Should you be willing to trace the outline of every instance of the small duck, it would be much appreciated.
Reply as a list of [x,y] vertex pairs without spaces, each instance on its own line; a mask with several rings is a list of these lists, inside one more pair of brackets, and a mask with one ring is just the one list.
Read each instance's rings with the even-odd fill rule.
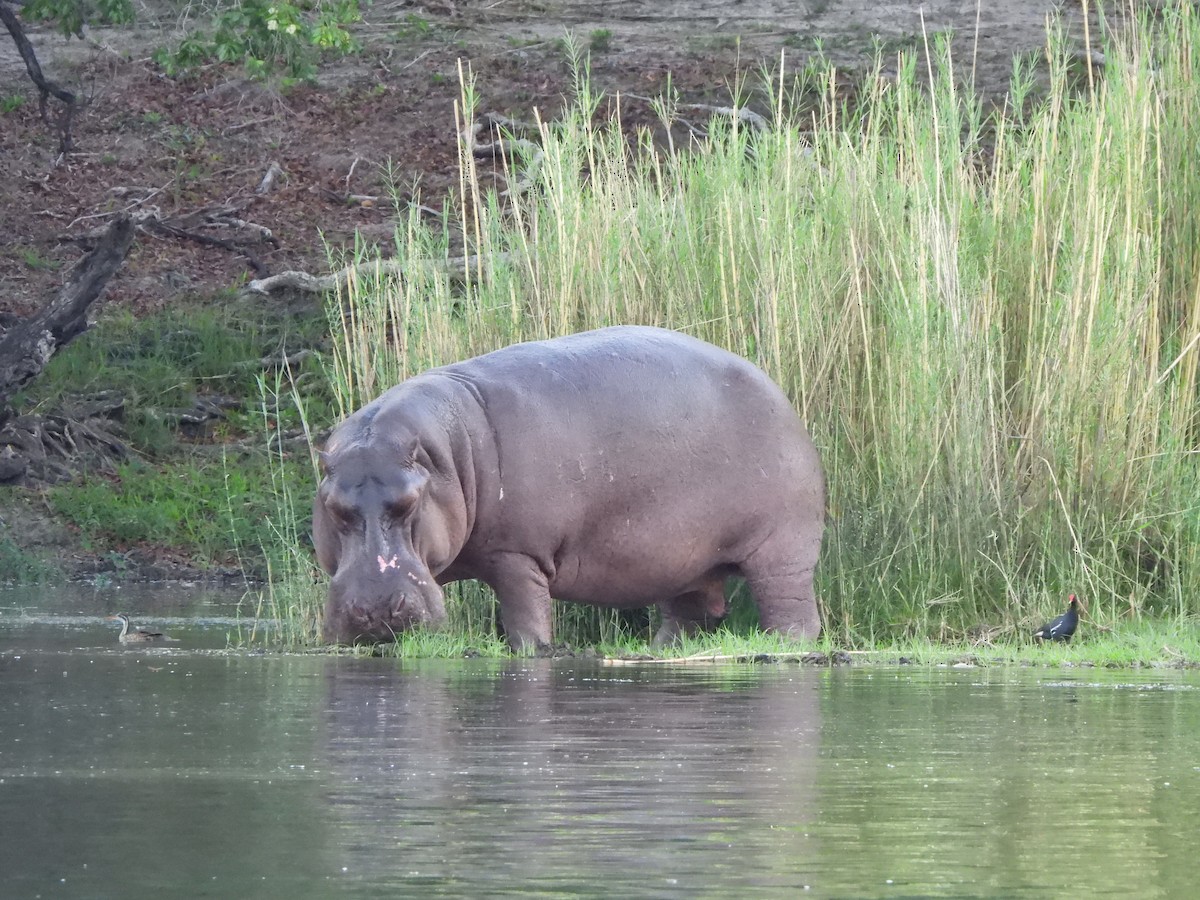
[[107,620],[120,621],[122,626],[118,639],[122,643],[168,642],[177,640],[162,633],[139,630],[130,631],[131,620],[127,614],[121,613],[107,617]]
[[1065,613],[1039,628],[1032,635],[1037,640],[1046,640],[1062,642],[1069,642],[1078,625],[1079,619],[1078,611],[1079,603],[1078,598],[1073,593],[1069,595],[1068,609]]

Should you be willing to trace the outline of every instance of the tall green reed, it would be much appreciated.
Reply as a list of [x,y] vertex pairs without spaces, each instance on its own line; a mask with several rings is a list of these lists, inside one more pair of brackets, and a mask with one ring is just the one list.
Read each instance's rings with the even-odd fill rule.
[[[1145,610],[1200,614],[1197,365],[1200,336],[1200,250],[1194,213],[1200,193],[1195,147],[1200,145],[1200,25],[1189,3],[1156,18],[1140,17],[1108,45],[1105,73],[1085,85],[1073,80],[1062,37],[1050,36],[1048,89],[1034,101],[1030,66],[1018,60],[1008,101],[993,108],[965,88],[945,43],[930,48],[928,64],[901,56],[896,78],[869,77],[852,108],[824,92],[810,116],[793,115],[790,99],[812,86],[764,76],[762,90],[776,121],[761,132],[734,118],[684,149],[658,149],[648,129],[630,136],[619,121],[599,121],[585,70],[576,78],[576,97],[558,122],[543,122],[533,190],[503,199],[484,189],[474,161],[464,150],[458,209],[468,259],[456,273],[424,263],[450,255],[451,227],[431,233],[414,215],[397,234],[396,256],[407,264],[403,278],[363,265],[329,307],[336,346],[329,365],[343,415],[412,373],[507,344],[622,322],[681,328],[756,361],[789,392],[823,455],[829,483],[829,525],[818,578],[826,632],[852,642],[887,636],[960,634],[977,623],[1016,626],[1059,606],[1068,589],[1081,593],[1098,621]],[[459,124],[469,128],[478,101],[466,72]]]

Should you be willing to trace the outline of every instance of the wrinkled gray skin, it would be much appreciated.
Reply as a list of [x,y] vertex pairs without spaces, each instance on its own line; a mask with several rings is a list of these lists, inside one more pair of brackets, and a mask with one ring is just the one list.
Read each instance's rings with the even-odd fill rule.
[[756,599],[764,628],[808,639],[820,632],[812,581],[824,526],[824,484],[818,455],[787,397],[757,367],[717,347],[675,332],[647,327],[615,327],[553,340],[520,344],[410,378],[351,416],[332,435],[322,456],[323,476],[314,504],[314,539],[320,565],[332,576],[325,613],[325,638],[333,643],[382,642],[415,625],[441,625],[447,618],[440,585],[467,578],[482,579],[496,590],[504,632],[514,650],[551,643],[551,598],[623,609],[658,604],[664,621],[655,639],[660,644],[707,625],[726,611],[722,585],[729,575],[744,574]]

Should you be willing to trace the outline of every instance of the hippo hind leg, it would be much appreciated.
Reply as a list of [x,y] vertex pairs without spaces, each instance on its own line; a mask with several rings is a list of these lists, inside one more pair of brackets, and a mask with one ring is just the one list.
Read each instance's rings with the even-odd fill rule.
[[724,577],[714,579],[699,589],[673,597],[658,604],[663,622],[653,638],[653,646],[659,647],[675,642],[680,636],[711,630],[725,614]]
[[814,573],[820,548],[820,539],[813,541],[795,540],[762,546],[742,565],[742,571],[753,594],[759,611],[760,625],[763,630],[775,632],[798,639],[814,639],[819,636],[821,627],[814,586]]

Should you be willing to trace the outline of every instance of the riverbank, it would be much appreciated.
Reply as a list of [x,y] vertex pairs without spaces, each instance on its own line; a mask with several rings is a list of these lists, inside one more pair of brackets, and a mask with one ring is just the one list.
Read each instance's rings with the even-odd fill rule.
[[[52,359],[42,376],[15,400],[22,415],[0,433],[21,433],[31,460],[29,476],[19,483],[0,486],[0,583],[102,577],[123,580],[265,580],[281,543],[273,528],[282,481],[300,492],[313,490],[309,443],[289,394],[293,385],[303,385],[311,414],[321,422],[333,421],[321,358],[328,345],[326,314],[318,302],[290,303],[223,293],[191,298],[168,309],[135,315],[126,309],[109,309],[93,327]],[[35,441],[12,427],[27,421],[52,423],[56,437]],[[93,433],[106,436],[103,443],[89,439]]]
[[[798,645],[769,634],[725,631],[695,636],[671,647],[651,648],[648,639],[632,637],[589,645],[557,644],[542,656],[598,662],[610,666],[715,666],[745,664],[766,665],[901,667],[1019,667],[1137,669],[1200,669],[1200,629],[1195,621],[1143,621],[1096,630],[1085,623],[1078,638],[1069,643],[1041,643],[1024,634],[1009,634],[988,639],[945,641],[919,638],[848,647],[828,638]],[[330,648],[328,652],[344,655],[412,659],[510,658],[506,643],[494,636],[422,632],[401,635],[396,643],[368,648]]]
[[[131,448],[127,459],[101,459],[82,477],[24,490],[1,515],[0,561],[13,560],[5,577],[36,577],[45,565],[75,576],[246,572],[269,581],[297,641],[312,640],[321,607],[306,521],[314,483],[311,455],[323,429],[388,385],[420,369],[511,343],[620,321],[667,325],[705,337],[755,361],[787,390],[813,432],[829,474],[829,526],[818,578],[827,633],[847,647],[879,646],[911,633],[944,638],[1026,632],[1061,609],[1066,592],[1081,592],[1101,627],[1134,620],[1187,621],[1200,610],[1200,492],[1195,467],[1197,241],[1192,226],[1200,185],[1192,160],[1200,99],[1195,11],[1187,4],[1104,49],[1104,63],[1079,68],[1076,50],[1057,38],[1045,72],[1025,57],[1006,103],[991,105],[963,85],[950,41],[931,37],[862,74],[852,108],[837,70],[821,65],[763,71],[739,108],[669,101],[628,119],[577,54],[558,58],[567,102],[556,118],[503,145],[506,123],[480,106],[480,82],[463,68],[454,167],[439,218],[410,196],[374,197],[391,215],[387,251],[368,241],[329,267],[354,262],[329,308],[306,296],[205,295],[189,306],[114,315],[66,354],[25,400],[33,412],[119,382],[124,403],[99,406]],[[495,621],[489,592],[454,588],[451,613],[471,632]],[[557,632],[574,644],[604,642],[615,623],[585,608]],[[29,552],[42,510],[60,532]]]

